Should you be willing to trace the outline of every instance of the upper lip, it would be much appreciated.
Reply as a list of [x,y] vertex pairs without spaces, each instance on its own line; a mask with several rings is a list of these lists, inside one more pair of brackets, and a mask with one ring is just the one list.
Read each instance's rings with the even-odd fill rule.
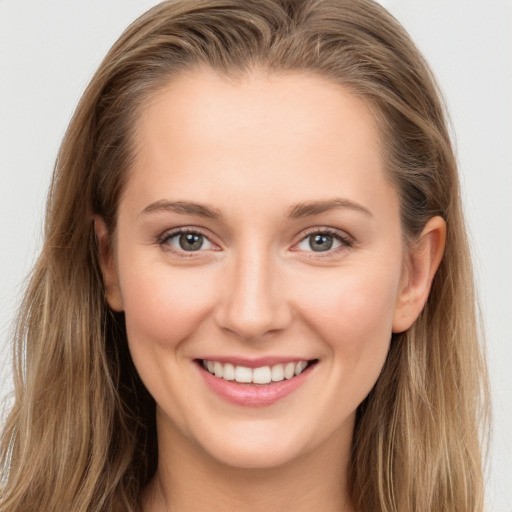
[[311,361],[313,358],[292,356],[264,356],[256,358],[250,358],[238,356],[206,356],[197,359],[202,360],[224,363],[230,363],[236,366],[241,366],[251,368],[257,368],[267,366],[272,366],[280,364],[284,364],[292,362],[297,363],[301,361]]

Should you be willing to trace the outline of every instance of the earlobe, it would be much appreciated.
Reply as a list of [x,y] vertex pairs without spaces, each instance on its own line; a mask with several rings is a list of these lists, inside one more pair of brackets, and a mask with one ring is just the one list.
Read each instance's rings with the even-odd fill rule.
[[396,303],[393,321],[392,332],[398,333],[409,329],[419,316],[427,301],[430,291],[432,282],[443,256],[446,238],[446,223],[439,215],[428,221],[422,233],[409,249],[404,276]]
[[103,219],[99,216],[95,215],[93,219],[98,248],[98,254],[104,282],[106,300],[112,310],[120,312],[124,310],[122,296],[114,260],[114,256],[111,241],[111,236]]

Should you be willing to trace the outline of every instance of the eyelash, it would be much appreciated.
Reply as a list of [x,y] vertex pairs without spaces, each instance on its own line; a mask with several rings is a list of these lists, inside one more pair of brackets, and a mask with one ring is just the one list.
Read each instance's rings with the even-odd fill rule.
[[311,228],[303,233],[299,242],[293,245],[294,247],[311,237],[315,235],[327,235],[340,242],[340,246],[333,249],[329,249],[323,252],[321,251],[304,251],[309,253],[307,257],[314,258],[327,258],[332,256],[343,250],[353,247],[355,242],[353,238],[345,233],[333,228],[324,227],[322,228]]
[[[353,238],[335,229],[326,227],[324,228],[312,228],[303,233],[301,239],[292,246],[295,247],[309,238],[315,235],[327,235],[340,242],[340,246],[333,249],[329,249],[325,251],[303,251],[311,253],[309,257],[328,257],[344,249],[351,248],[354,244]],[[188,227],[165,232],[158,238],[157,243],[165,250],[174,253],[181,257],[195,257],[197,253],[203,252],[202,250],[192,251],[179,250],[169,245],[169,241],[174,238],[186,234],[195,234],[200,235],[211,244],[215,246],[208,236],[200,228]],[[299,252],[296,248],[291,250]]]
[[195,251],[191,251],[179,250],[171,246],[168,242],[174,238],[186,234],[193,234],[200,235],[211,244],[214,245],[211,241],[208,235],[205,234],[200,228],[190,227],[180,228],[172,231],[168,231],[164,233],[158,238],[157,243],[165,250],[173,253],[181,257],[193,257],[197,256],[196,253],[202,252],[201,250]]

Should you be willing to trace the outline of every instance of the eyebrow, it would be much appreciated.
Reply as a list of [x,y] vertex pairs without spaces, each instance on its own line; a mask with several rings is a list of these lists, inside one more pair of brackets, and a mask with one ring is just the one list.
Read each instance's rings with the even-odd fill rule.
[[331,210],[340,209],[348,209],[358,211],[370,217],[374,217],[370,210],[356,202],[346,199],[335,198],[333,199],[319,201],[303,202],[293,206],[288,211],[288,216],[291,218],[299,218],[317,215]]
[[[292,206],[288,209],[288,217],[294,219],[317,215],[331,210],[340,209],[348,209],[361,212],[368,216],[373,217],[369,209],[351,200],[335,198],[330,200],[302,202]],[[188,214],[217,220],[222,219],[221,213],[217,210],[206,205],[193,202],[183,201],[177,201],[159,200],[149,205],[142,210],[141,214],[146,214],[156,212],[169,211],[181,214]]]
[[222,217],[219,211],[215,209],[202,204],[184,201],[174,201],[160,200],[152,203],[142,210],[141,214],[145,214],[164,211],[171,211],[176,213],[194,215],[207,218],[216,219],[221,219]]

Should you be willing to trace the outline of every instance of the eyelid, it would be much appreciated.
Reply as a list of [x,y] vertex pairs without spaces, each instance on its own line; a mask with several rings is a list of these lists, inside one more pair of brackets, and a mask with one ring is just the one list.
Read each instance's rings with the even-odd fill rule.
[[[327,257],[338,252],[338,251],[352,247],[355,243],[355,239],[345,231],[335,228],[323,226],[312,227],[305,230],[300,233],[300,237],[292,246],[290,250],[297,252],[305,252],[316,255],[314,257]],[[212,236],[202,228],[194,226],[183,226],[166,230],[162,234],[157,237],[157,243],[167,250],[181,256],[190,257],[197,256],[202,253],[209,250],[217,251],[222,250],[219,245],[212,240]],[[196,251],[185,251],[171,246],[166,242],[173,237],[189,233],[199,234],[204,237],[213,247]],[[298,245],[310,236],[316,234],[326,234],[333,237],[340,242],[340,246],[336,248],[327,250],[326,252],[307,251],[297,248]]]
[[[164,231],[157,239],[157,243],[165,250],[182,256],[189,257],[197,256],[201,253],[210,250],[218,251],[220,249],[219,245],[212,241],[212,237],[201,228],[194,226],[185,226],[174,228]],[[203,249],[195,251],[187,251],[174,247],[167,243],[171,239],[177,236],[188,233],[197,234],[203,236],[213,247],[207,249]]]
[[[330,227],[314,227],[306,229],[301,233],[298,241],[294,243],[291,249],[292,251],[301,252],[305,252],[315,254],[316,257],[326,257],[344,249],[352,247],[355,243],[354,238],[345,231]],[[326,234],[333,237],[341,243],[339,247],[325,251],[326,252],[305,251],[297,248],[298,245],[309,237],[316,234]]]

